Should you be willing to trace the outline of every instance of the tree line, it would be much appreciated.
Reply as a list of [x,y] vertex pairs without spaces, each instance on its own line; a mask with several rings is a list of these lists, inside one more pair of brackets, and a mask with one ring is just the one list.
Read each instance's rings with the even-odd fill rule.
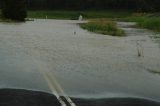
[[3,0],[2,2],[1,0],[1,5],[2,9],[1,7],[2,14],[2,18],[6,19],[10,19],[18,21],[25,21],[25,19],[27,16],[27,4],[26,0]]
[[144,11],[159,11],[160,9],[159,3],[160,5],[160,0],[27,0],[27,4],[29,9],[60,9],[77,10],[95,10],[100,9],[98,10],[115,9],[129,10]]
[[[51,9],[49,10],[58,9],[76,10],[99,10],[116,9],[128,10],[143,11],[159,11],[160,9],[159,3],[160,5],[160,0],[26,0],[27,4],[27,8],[29,9],[38,10]],[[1,4],[3,3],[1,2],[5,0],[1,0],[0,0],[0,4]],[[15,0],[11,0],[13,1]]]

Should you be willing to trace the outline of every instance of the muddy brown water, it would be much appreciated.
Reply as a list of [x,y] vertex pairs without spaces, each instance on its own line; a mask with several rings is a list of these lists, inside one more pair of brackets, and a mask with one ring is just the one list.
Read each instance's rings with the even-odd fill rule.
[[[0,23],[0,88],[22,88],[47,92],[51,92],[46,82],[38,70],[50,71],[54,76],[62,87],[67,95],[74,97],[94,98],[127,97],[133,97],[146,98],[160,101],[160,75],[158,74],[160,71],[160,50],[159,43],[155,42],[155,39],[151,37],[154,33],[143,29],[139,29],[130,27],[135,23],[118,22],[119,27],[125,30],[127,37],[114,37],[106,35],[95,34],[82,29],[77,25],[78,21],[62,20],[46,20],[38,19],[34,21],[23,23]],[[138,49],[142,55],[138,57]]]

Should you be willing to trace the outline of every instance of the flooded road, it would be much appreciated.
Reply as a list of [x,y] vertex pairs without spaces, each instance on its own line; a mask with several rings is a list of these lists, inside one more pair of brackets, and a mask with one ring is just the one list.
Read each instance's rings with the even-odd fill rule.
[[[113,97],[144,97],[160,101],[160,75],[156,73],[160,72],[160,50],[159,43],[156,43],[152,37],[155,34],[143,29],[137,29],[131,27],[133,23],[118,22],[119,27],[125,30],[127,37],[115,37],[91,33],[82,29],[77,25],[78,21],[60,20],[36,20],[31,22],[21,23],[0,23],[0,88],[23,88],[48,92],[52,92],[40,71],[46,71],[50,73],[63,89],[68,96],[92,98]],[[155,72],[156,74],[150,71]]]

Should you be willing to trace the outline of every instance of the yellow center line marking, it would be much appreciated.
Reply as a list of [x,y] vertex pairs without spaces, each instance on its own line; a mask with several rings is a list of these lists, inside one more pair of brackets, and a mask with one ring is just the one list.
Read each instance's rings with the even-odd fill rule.
[[47,66],[46,64],[45,66],[45,63],[36,62],[35,60],[35,62],[37,65],[41,74],[42,74],[48,85],[48,86],[53,94],[57,97],[58,100],[61,104],[61,106],[66,106],[66,103],[61,99],[61,95],[64,96],[64,97],[71,106],[76,106],[74,102],[73,104],[73,101],[66,95],[64,91],[60,85],[57,81],[54,75],[52,75],[54,74],[50,72]]
[[61,96],[63,96],[71,106],[76,106],[70,98],[66,95],[64,91],[60,85],[57,81],[55,77],[51,72],[48,66],[43,61],[43,64],[40,60],[36,60],[35,56],[36,57],[40,58],[41,56],[41,54],[40,53],[35,51],[36,50],[31,50],[29,51],[33,54],[31,56],[34,62],[37,66],[40,72],[43,76],[47,83],[49,88],[53,94],[57,97],[58,101],[61,103],[61,106],[66,106],[66,103],[62,100]]
[[53,85],[53,81],[52,83],[51,80],[47,74],[48,73],[46,73],[43,71],[40,72],[44,75],[43,76],[45,79],[49,87],[52,92],[57,98],[58,100],[61,104],[61,106],[66,106],[65,102],[61,99],[58,92]]

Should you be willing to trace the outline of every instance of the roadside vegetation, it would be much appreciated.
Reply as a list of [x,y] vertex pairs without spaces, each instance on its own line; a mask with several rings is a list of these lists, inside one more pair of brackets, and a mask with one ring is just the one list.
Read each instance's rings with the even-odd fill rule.
[[[157,32],[160,32],[160,13],[158,13],[159,15],[149,17],[148,14],[143,12],[150,12],[154,13],[155,12],[159,12],[160,8],[159,4],[160,0],[108,0],[102,0],[104,1],[98,0],[14,0],[14,3],[13,0],[0,0],[0,7],[2,10],[3,17],[6,19],[9,19],[21,21],[25,21],[28,11],[28,18],[38,18],[45,19],[43,18],[52,19],[71,19],[73,20],[78,19],[79,16],[82,15],[84,19],[92,19],[109,18],[113,20],[128,21],[130,21],[137,22],[137,26],[142,28],[146,28]],[[93,22],[91,22],[87,24],[93,24]],[[2,19],[2,17],[0,21],[4,21]]]
[[156,16],[149,14],[151,15],[148,14],[141,16],[133,16],[127,17],[123,19],[120,20],[131,22],[136,22],[137,23],[137,27],[144,28],[152,30],[156,32],[160,32],[160,16]]
[[81,14],[83,17],[83,18],[87,19],[102,18],[123,18],[127,16],[130,16],[131,14],[131,12],[129,11],[116,11],[112,10],[108,11],[110,10],[106,11],[108,10],[102,11],[103,10],[99,11],[98,10],[96,11],[91,10],[89,11],[90,10],[86,11],[72,11],[56,10],[47,10],[45,11],[36,10],[32,11],[28,11],[28,17],[31,18],[42,18],[42,19],[46,18],[46,15],[48,19],[69,19],[74,20],[78,19],[78,18]]
[[145,18],[142,20],[137,22],[137,25],[140,27],[145,28],[156,31],[156,32],[160,32],[160,18]]
[[118,28],[116,22],[106,19],[94,19],[96,20],[91,20],[87,23],[84,23],[80,25],[83,29],[87,29],[89,31],[98,33],[106,35],[119,36],[124,36],[125,34],[123,30]]
[[[46,18],[51,19],[66,19],[77,20],[80,14],[81,15],[82,15],[84,19],[92,20],[90,22],[85,24],[81,25],[81,27],[90,31],[95,32],[106,34],[109,34],[105,31],[107,27],[104,25],[104,20],[100,20],[103,18],[103,19],[106,18],[111,20],[126,21],[131,22],[135,22],[137,23],[137,27],[144,28],[152,30],[156,32],[160,32],[160,15],[153,15],[149,13],[142,13],[140,12],[134,13],[131,11],[121,11],[107,10],[103,11],[97,10],[98,11],[93,10],[83,11],[77,11],[79,10],[73,11],[55,10],[29,10],[28,13],[28,18],[37,18],[42,19]],[[120,36],[124,35],[122,31],[121,30],[117,30],[115,33],[108,31],[114,36]],[[115,26],[117,25],[113,24],[114,28],[113,27],[111,28],[115,31]],[[0,21],[9,21],[7,20],[2,20],[2,18],[1,17]],[[105,23],[108,24],[108,21],[105,20]],[[102,31],[99,30],[99,29],[101,26],[102,29]],[[93,21],[92,19],[97,19]],[[102,28],[102,27],[106,27],[105,28]],[[111,24],[108,25],[111,26],[111,25]],[[10,19],[9,22],[11,21]],[[101,24],[103,25],[100,25]],[[93,25],[95,26],[92,26]]]
[[[55,10],[50,10],[48,11],[29,11],[28,14],[28,18],[38,18],[42,19],[46,18],[51,19],[66,19],[77,20],[80,14],[81,15],[82,15],[84,19],[95,19],[108,18],[112,20],[125,21],[132,22],[136,22],[138,27],[145,28],[158,32],[160,32],[160,16],[150,16],[150,14],[146,13],[145,14],[141,13],[134,13],[130,11],[110,11],[112,10],[104,11],[73,11]],[[89,23],[90,24],[94,22]]]
[[25,19],[27,16],[27,11],[26,7],[27,3],[26,0],[13,0],[15,1],[11,0],[4,0],[3,3],[2,10],[1,11],[2,15],[1,15],[4,20],[8,19],[7,20],[21,21],[25,21]]

